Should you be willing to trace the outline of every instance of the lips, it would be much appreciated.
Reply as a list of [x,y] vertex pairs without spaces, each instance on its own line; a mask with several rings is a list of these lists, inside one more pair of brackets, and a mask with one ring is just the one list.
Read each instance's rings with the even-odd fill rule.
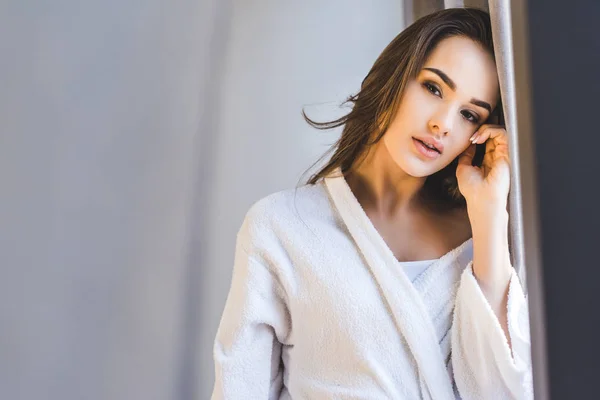
[[414,148],[417,153],[422,157],[426,159],[433,160],[437,159],[441,157],[441,153],[439,153],[437,149],[433,149],[427,146],[423,141],[413,138]]
[[432,137],[416,137],[412,138],[422,143],[427,147],[433,150],[438,152],[441,155],[444,149],[444,145],[441,142],[437,140]]

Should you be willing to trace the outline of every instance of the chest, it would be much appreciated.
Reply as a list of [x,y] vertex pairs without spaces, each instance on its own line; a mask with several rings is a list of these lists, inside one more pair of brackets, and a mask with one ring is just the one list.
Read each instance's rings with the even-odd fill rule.
[[450,215],[442,215],[438,216],[418,214],[404,214],[393,218],[369,215],[373,225],[394,255],[398,261],[412,261],[437,259],[458,246],[471,237],[471,230],[468,218],[466,212],[457,212]]
[[373,361],[382,370],[395,374],[403,374],[412,369],[408,363],[399,368],[402,359],[409,363],[413,361],[403,328],[409,326],[432,330],[420,331],[421,342],[430,346],[440,345],[443,361],[449,356],[448,338],[456,286],[460,272],[464,266],[453,257],[432,265],[415,285],[406,286],[400,269],[386,268],[385,253],[365,260],[365,252],[361,251],[353,240],[342,232],[328,234],[335,244],[335,251],[315,246],[315,251],[294,265],[296,288],[295,294],[289,303],[291,326],[296,327],[291,335],[288,348],[290,368],[299,365],[311,365],[316,377],[331,373],[332,354],[337,364],[353,368],[358,365],[364,365],[369,370],[373,369]]

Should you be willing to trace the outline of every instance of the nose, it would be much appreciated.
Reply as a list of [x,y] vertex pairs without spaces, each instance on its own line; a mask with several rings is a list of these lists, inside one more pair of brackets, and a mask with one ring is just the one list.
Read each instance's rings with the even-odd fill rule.
[[448,109],[443,109],[431,117],[428,123],[429,130],[436,136],[446,136],[451,130],[452,125],[453,121],[453,113]]

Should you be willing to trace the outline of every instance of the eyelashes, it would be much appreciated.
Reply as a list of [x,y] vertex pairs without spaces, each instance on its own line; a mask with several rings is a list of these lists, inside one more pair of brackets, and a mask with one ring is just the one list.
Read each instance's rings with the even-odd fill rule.
[[[435,84],[426,80],[422,85],[429,93],[437,97],[442,98],[442,93],[439,87]],[[474,124],[478,124],[480,119],[477,115],[469,111],[461,111],[461,115],[469,122]]]
[[466,111],[461,112],[461,113],[468,121],[476,124],[479,123],[479,118],[470,112]]
[[435,85],[429,82],[424,82],[423,85],[430,93],[439,97],[441,97],[441,92],[439,88]]

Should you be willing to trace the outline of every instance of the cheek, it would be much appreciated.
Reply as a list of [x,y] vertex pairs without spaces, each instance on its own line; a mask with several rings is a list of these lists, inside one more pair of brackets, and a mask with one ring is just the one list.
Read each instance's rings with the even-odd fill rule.
[[466,140],[464,144],[463,142],[453,144],[452,146],[448,147],[444,153],[444,162],[447,166],[449,164],[462,154],[462,153],[468,149],[470,145],[470,141]]
[[406,91],[399,107],[396,117],[403,122],[413,124],[421,122],[428,119],[428,116],[435,112],[436,100],[432,95],[425,92],[418,83],[413,83]]
[[453,143],[452,142],[453,151],[459,152],[459,154],[466,150],[471,144],[470,139],[472,135],[476,132],[479,126],[463,120],[460,115],[457,123],[454,128]]

